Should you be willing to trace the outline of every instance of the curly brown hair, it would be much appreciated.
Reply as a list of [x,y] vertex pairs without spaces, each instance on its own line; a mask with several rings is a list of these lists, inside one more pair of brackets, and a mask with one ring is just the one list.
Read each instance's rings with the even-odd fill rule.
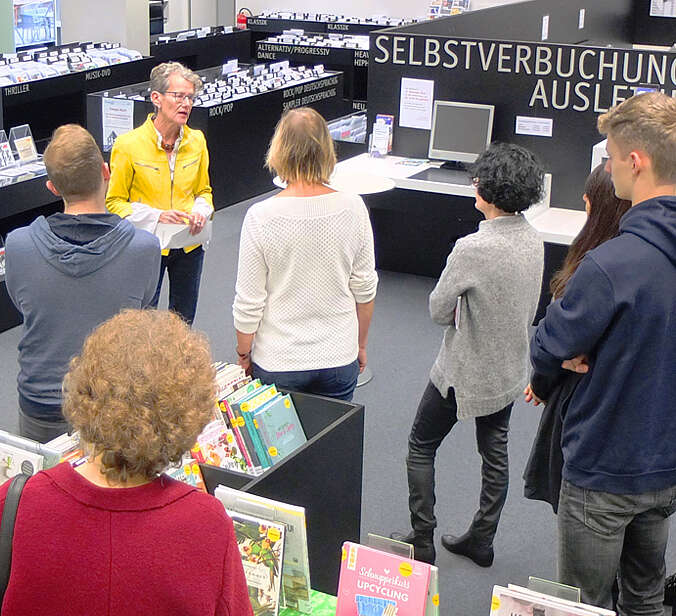
[[191,330],[177,315],[167,311],[147,310],[124,310],[95,329],[86,340],[81,355],[72,359],[64,383],[63,411],[66,418],[80,434],[88,454],[92,456],[101,455],[101,471],[109,480],[126,482],[132,475],[153,479],[171,463],[179,462],[183,453],[194,445],[197,436],[213,413],[215,402],[215,375],[206,336]]

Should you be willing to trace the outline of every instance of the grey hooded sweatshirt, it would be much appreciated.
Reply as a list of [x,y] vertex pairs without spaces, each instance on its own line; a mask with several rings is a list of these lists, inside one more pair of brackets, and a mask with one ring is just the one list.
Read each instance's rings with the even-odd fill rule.
[[[57,214],[48,220],[41,216],[29,226],[17,229],[8,235],[6,243],[6,285],[10,297],[24,318],[23,330],[19,345],[19,364],[18,389],[20,398],[37,407],[53,407],[60,416],[62,381],[71,358],[80,352],[85,338],[97,326],[124,308],[144,308],[151,300],[158,284],[161,254],[157,238],[149,233],[135,229],[131,222],[109,214],[77,215]],[[60,417],[36,417],[49,420]]]

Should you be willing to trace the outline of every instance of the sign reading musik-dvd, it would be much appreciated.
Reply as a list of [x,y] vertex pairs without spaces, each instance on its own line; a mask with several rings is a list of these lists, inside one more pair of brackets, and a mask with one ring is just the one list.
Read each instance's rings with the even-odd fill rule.
[[373,59],[375,63],[427,68],[435,68],[458,72],[516,75],[522,83],[525,78],[530,82],[528,99],[523,102],[535,110],[551,109],[601,113],[632,96],[642,89],[642,84],[653,84],[667,94],[676,97],[676,54],[667,52],[586,47],[582,46],[455,39],[446,37],[433,37],[382,34],[373,36]]
[[93,70],[85,73],[85,80],[93,80],[108,77],[110,77],[112,73],[112,68],[103,68],[101,69]]
[[337,87],[339,83],[339,76],[332,76],[330,77],[285,89],[283,92],[284,101],[282,106],[284,111],[298,107],[306,106],[324,100],[333,98],[337,96]]

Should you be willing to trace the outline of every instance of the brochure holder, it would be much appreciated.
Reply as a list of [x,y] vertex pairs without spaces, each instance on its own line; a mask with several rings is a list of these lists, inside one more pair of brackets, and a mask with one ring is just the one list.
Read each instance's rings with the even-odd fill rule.
[[579,588],[531,576],[529,577],[527,588],[530,590],[577,603],[581,601]]
[[6,134],[4,130],[0,130],[0,168],[4,168],[12,166],[16,164],[15,158],[10,144]]
[[204,464],[200,464],[207,490],[212,494],[219,484],[274,500],[304,507],[306,513],[309,563],[312,588],[331,595],[336,595],[341,559],[341,550],[344,540],[358,542],[360,535],[363,452],[364,411],[363,405],[312,395],[292,392],[291,396],[308,441],[294,452],[258,476],[251,476]]
[[27,123],[13,128],[10,131],[9,139],[12,151],[16,160],[21,164],[35,161],[39,158],[30,127]]

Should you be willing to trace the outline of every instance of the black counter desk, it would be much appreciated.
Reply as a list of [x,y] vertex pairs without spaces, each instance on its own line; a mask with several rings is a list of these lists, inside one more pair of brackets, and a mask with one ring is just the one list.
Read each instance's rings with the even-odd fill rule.
[[369,50],[325,47],[269,42],[265,40],[261,40],[256,43],[256,61],[261,62],[288,60],[294,65],[313,65],[321,62],[328,70],[342,71],[344,75],[344,97],[350,101],[354,100],[367,101],[367,93]]
[[200,70],[221,64],[230,59],[236,59],[241,62],[248,63],[251,57],[251,32],[246,30],[238,30],[230,33],[222,33],[201,38],[192,38],[182,41],[159,42],[160,36],[171,36],[171,34],[160,35],[151,37],[150,53],[155,60],[155,64],[168,61],[177,61],[182,63],[193,70]]
[[[344,114],[344,103],[342,98],[343,80],[342,73],[328,73],[312,82],[293,85],[210,107],[195,107],[190,115],[189,126],[203,131],[207,140],[210,160],[210,179],[213,190],[215,207],[219,209],[272,190],[271,176],[264,166],[266,152],[277,122],[285,109],[307,105],[314,108],[327,119],[332,119]],[[87,127],[99,145],[103,148],[102,121],[102,92],[88,95],[88,120]],[[152,110],[152,105],[144,101],[134,101],[134,126],[140,126]],[[136,84],[122,90],[140,89],[144,84]]]
[[40,152],[55,129],[62,124],[75,123],[85,126],[87,121],[86,114],[87,107],[86,100],[87,93],[118,87],[148,79],[155,61],[149,57],[134,61],[61,76],[48,78],[0,88],[0,127],[8,133],[11,127],[26,124],[30,125],[33,136]]

